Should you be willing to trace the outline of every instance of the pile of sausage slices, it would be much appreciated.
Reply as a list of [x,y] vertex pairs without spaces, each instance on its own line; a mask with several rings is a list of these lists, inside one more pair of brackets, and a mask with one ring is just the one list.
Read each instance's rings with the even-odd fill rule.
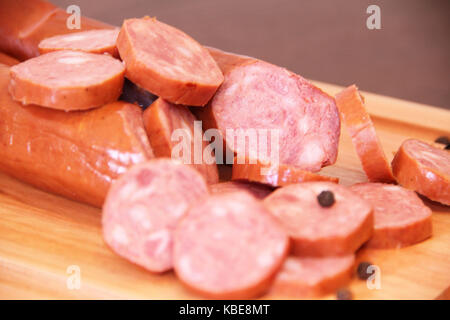
[[[387,161],[361,95],[354,84],[332,98],[302,77],[285,69],[260,60],[205,47],[180,30],[149,17],[125,20],[120,29],[86,18],[81,21],[82,31],[66,29],[66,12],[42,0],[1,2],[0,11],[5,16],[0,25],[0,61],[0,170],[42,189],[102,208],[103,236],[109,247],[120,256],[152,272],[162,273],[173,269],[179,280],[193,291],[210,298],[255,298],[269,291],[296,298],[319,296],[346,286],[354,271],[355,253],[362,246],[373,248],[399,248],[423,241],[432,235],[431,211],[415,192],[444,205],[450,205],[450,156],[447,139],[439,139],[446,149],[410,138],[401,145],[391,164]],[[218,163],[195,158],[194,152],[187,157],[189,164],[173,158],[179,145],[173,138],[173,131],[180,129],[186,134],[189,149],[207,150],[207,141],[201,139],[198,147],[195,138],[195,120],[201,120],[204,131],[215,128],[215,139],[234,155],[243,155],[244,162],[233,161],[231,179],[219,183]],[[345,124],[369,181],[348,187],[338,184],[338,179],[316,173],[323,167],[334,164],[337,157],[341,120]],[[236,131],[250,129],[277,130],[278,163],[271,163],[258,157],[258,145],[242,145],[226,134],[229,129]]]

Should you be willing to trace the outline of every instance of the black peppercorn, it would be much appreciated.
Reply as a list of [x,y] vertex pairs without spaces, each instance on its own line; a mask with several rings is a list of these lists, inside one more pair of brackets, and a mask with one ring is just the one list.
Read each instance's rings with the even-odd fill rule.
[[358,266],[357,270],[357,274],[360,280],[367,280],[373,273],[374,272],[369,272],[368,268],[372,265],[370,262],[361,262]]
[[444,136],[442,136],[438,137],[435,141],[435,143],[444,144],[448,146],[450,143],[450,139],[448,137]]
[[345,288],[342,288],[337,291],[336,296],[337,300],[352,300],[353,298],[352,292],[349,290]]
[[326,191],[322,191],[317,197],[317,199],[319,203],[322,207],[329,207],[333,205],[335,201],[334,195],[331,191],[325,190]]

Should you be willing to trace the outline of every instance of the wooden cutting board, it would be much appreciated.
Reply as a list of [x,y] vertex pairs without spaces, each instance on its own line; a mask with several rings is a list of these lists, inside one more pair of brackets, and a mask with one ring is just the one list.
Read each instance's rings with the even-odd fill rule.
[[[101,237],[101,210],[40,191],[0,173],[0,299],[29,298],[50,298],[54,299],[79,298],[195,299],[199,298],[180,285],[173,273],[158,275],[152,274],[130,263],[116,255],[106,246]],[[450,285],[450,208],[426,201],[433,210],[433,237],[425,242],[406,248],[393,250],[359,250],[357,257],[358,261],[367,260],[380,267],[381,289],[368,289],[365,281],[354,279],[349,286],[356,299],[433,299],[439,296],[450,298],[449,290],[445,291]],[[403,140],[412,137],[431,142],[440,135],[450,135],[450,111],[367,93],[365,97],[367,106],[372,116],[385,151],[390,160]],[[323,173],[339,177],[345,185],[367,180],[343,127],[338,160],[335,165],[324,169]],[[80,289],[69,289],[67,285],[75,274],[71,266],[80,269]],[[331,95],[337,92],[342,88],[322,83],[316,83]],[[290,298],[269,294],[262,298]],[[335,298],[331,295],[323,298]]]

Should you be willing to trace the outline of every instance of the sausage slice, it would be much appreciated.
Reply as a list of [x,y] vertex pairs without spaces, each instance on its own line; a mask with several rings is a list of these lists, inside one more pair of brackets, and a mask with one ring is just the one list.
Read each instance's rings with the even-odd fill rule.
[[103,209],[102,223],[105,242],[119,255],[134,263],[154,272],[163,272],[172,269],[172,249],[173,241],[172,236],[175,226],[185,213],[189,206],[208,194],[208,188],[202,176],[190,167],[169,159],[155,159],[134,167],[114,182],[109,191]]
[[103,53],[107,53],[115,57],[118,57],[118,52],[116,46],[117,37],[120,29],[113,29],[93,30],[73,33],[53,36],[54,37],[47,38],[41,41],[38,46],[40,54],[43,54],[55,51],[64,50],[71,50],[102,54]]
[[445,150],[439,149],[419,140],[409,139],[404,142],[397,152],[392,162],[392,167],[394,175],[398,183],[408,189],[414,190],[430,199],[446,205],[450,205],[450,152]]
[[[339,116],[334,99],[313,85],[305,79],[283,68],[252,58],[239,56],[214,50],[213,55],[224,73],[225,80],[207,107],[193,112],[203,121],[206,128],[217,128],[220,132],[230,150],[241,155],[257,155],[257,160],[265,160],[264,144],[269,156],[274,146],[279,145],[279,163],[296,166],[302,169],[314,172],[319,171],[321,167],[332,164],[336,161],[340,130],[340,123]],[[238,143],[237,134],[250,136],[254,132],[257,142],[250,142],[245,145]]]
[[340,113],[350,135],[354,147],[360,160],[364,170],[369,180],[373,182],[384,182],[388,183],[395,182],[389,163],[384,153],[373,124],[370,117],[365,108],[363,98],[354,84],[336,95],[336,102]]
[[247,193],[235,192],[212,196],[204,201],[190,208],[186,216],[177,227],[174,240],[174,265],[175,271],[180,280],[190,288],[207,297],[229,299],[252,298],[266,291],[276,273],[281,266],[288,251],[288,237],[260,201]]
[[350,280],[352,276],[355,258],[353,254],[337,257],[288,257],[274,281],[271,292],[277,295],[282,295],[291,298],[302,298],[315,297],[332,292],[346,285]]
[[431,210],[423,204],[422,200],[413,191],[405,189],[399,186],[379,183],[364,183],[351,186],[349,188],[371,204],[374,210],[374,232],[371,238],[366,244],[367,247],[376,248],[398,248],[414,244],[422,241],[430,237],[432,232]]
[[[208,164],[204,159],[203,154],[208,144],[202,139],[203,133],[201,127],[197,128],[199,137],[195,137],[194,122],[196,119],[186,106],[172,104],[159,97],[151,106],[144,111],[144,123],[148,137],[154,152],[157,157],[164,157],[181,158],[191,164],[204,176],[208,183],[217,183],[219,179],[217,167],[213,153],[211,156],[212,163]],[[197,146],[195,144],[196,138],[203,142]],[[185,150],[179,150],[179,146],[183,146]],[[190,154],[182,154],[184,152],[185,152]],[[196,156],[195,153],[201,156]]]
[[117,46],[121,57],[126,65],[126,76],[133,82],[147,90],[173,103],[200,106],[206,105],[223,81],[223,75],[214,60],[205,48],[182,31],[156,20],[156,18],[145,17],[141,19],[131,19],[125,20],[118,37]]
[[102,106],[107,103],[117,100],[122,90],[125,69],[122,63],[108,55],[93,54],[77,51],[56,51],[26,61],[11,67],[11,78],[9,90],[13,98],[23,104],[35,104],[50,108],[68,111],[89,109]]
[[339,179],[337,178],[325,176],[314,173],[289,165],[285,165],[281,164],[276,166],[265,165],[260,163],[254,164],[247,163],[243,164],[238,164],[235,159],[232,169],[232,180],[246,180],[260,183],[272,186],[273,187],[285,186],[291,184],[310,181],[326,181],[338,183]]
[[[284,227],[292,239],[293,246],[292,250],[293,254],[301,256],[327,256],[352,254],[365,242],[371,237],[373,229],[373,217],[372,208],[369,203],[345,187],[337,184],[326,182],[306,182],[290,185],[276,190],[263,201],[266,206]],[[331,192],[332,196],[326,197]]]

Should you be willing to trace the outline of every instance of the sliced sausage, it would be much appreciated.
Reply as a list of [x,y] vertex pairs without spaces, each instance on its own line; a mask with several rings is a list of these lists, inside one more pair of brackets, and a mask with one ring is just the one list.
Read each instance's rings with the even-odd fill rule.
[[56,35],[90,30],[93,29],[105,29],[114,27],[107,24],[81,16],[79,28],[69,29],[67,23],[71,15],[64,10],[56,7],[46,0],[8,0],[6,1],[0,1],[0,50],[21,60],[25,60],[39,55],[38,44],[44,39]]
[[422,241],[430,237],[432,232],[431,210],[423,204],[422,200],[412,191],[394,185],[378,183],[364,183],[351,186],[349,188],[371,204],[374,210],[374,231],[372,237],[366,244],[367,247],[374,248],[396,248],[408,246]]
[[248,163],[242,164],[238,164],[235,159],[232,169],[232,180],[244,180],[256,182],[276,187],[303,182],[312,181],[326,181],[338,183],[339,179],[337,178],[325,176],[314,173],[289,165],[265,165],[260,163],[252,164]]
[[0,53],[0,64],[3,64],[7,66],[12,66],[18,64],[19,62],[18,60],[5,54],[1,52]]
[[101,207],[111,182],[124,172],[132,165],[144,161],[153,156],[143,125],[142,112],[138,106],[121,102],[115,102],[90,111],[68,113],[30,105],[23,106],[12,100],[8,92],[9,68],[0,65],[0,170],[12,176],[42,189],[76,200],[89,203]]
[[108,193],[103,209],[102,221],[103,235],[106,242],[117,254],[136,264],[154,272],[163,272],[172,269],[172,261],[173,231],[178,222],[184,215],[188,207],[208,194],[208,188],[202,176],[196,171],[191,168],[171,159],[155,159],[145,163],[135,166],[113,183]]
[[280,188],[264,199],[264,203],[284,227],[292,239],[293,249],[293,254],[301,256],[327,256],[352,254],[365,242],[371,237],[373,229],[373,215],[371,205],[347,188],[338,184],[326,182],[304,182],[306,183],[295,184]]
[[409,139],[404,142],[397,152],[392,162],[392,169],[397,182],[406,188],[414,190],[432,200],[446,205],[450,205],[450,151],[439,149],[419,140]]
[[340,113],[349,133],[354,147],[369,181],[376,182],[383,182],[390,183],[395,181],[388,161],[384,153],[378,137],[370,117],[364,105],[364,100],[354,84],[336,95],[336,102]]
[[[214,155],[211,155],[211,163],[208,164],[204,159],[203,154],[208,144],[203,139],[203,133],[201,127],[197,128],[198,133],[195,133],[194,124],[195,118],[186,106],[179,105],[175,105],[159,98],[148,108],[144,112],[144,124],[152,147],[154,152],[157,157],[164,157],[179,158],[186,164],[190,164],[204,176],[208,183],[217,183],[219,179],[217,164],[216,166]],[[201,142],[196,147],[195,138]]]
[[107,53],[115,57],[118,57],[118,52],[116,46],[117,37],[120,29],[103,29],[101,30],[93,30],[61,35],[58,35],[42,40],[38,46],[40,54],[44,54],[50,52],[64,50],[71,50],[102,54],[103,53]]
[[33,104],[66,111],[92,109],[117,100],[121,93],[125,70],[123,64],[110,56],[94,54],[77,51],[56,51],[26,61],[11,68],[11,80],[9,90],[14,99],[25,104]]
[[173,103],[197,106],[203,106],[208,102],[223,81],[223,75],[215,62],[206,49],[193,39],[181,31],[153,18],[146,17],[141,19],[131,19],[125,20],[118,37],[117,46],[121,57],[126,65],[128,78],[141,87]]
[[121,96],[120,95],[119,100],[139,105],[144,110],[152,104],[158,97],[146,90],[138,86],[126,78],[125,78]]
[[[293,165],[305,170],[316,172],[323,166],[333,164],[336,160],[340,129],[339,115],[333,98],[320,90],[305,79],[282,68],[259,60],[210,50],[224,73],[225,79],[222,85],[208,105],[194,112],[202,121],[205,128],[218,128],[225,141],[227,147],[235,153],[242,155],[256,155],[257,160],[266,160],[265,154],[270,155],[274,146],[278,145],[279,163]],[[238,143],[237,135],[249,135],[253,133],[257,139],[254,143],[250,141],[246,144]],[[264,146],[267,152],[263,152]]]
[[190,208],[187,214],[177,227],[174,239],[174,265],[175,271],[180,280],[190,288],[207,297],[229,299],[252,298],[266,291],[276,273],[281,266],[287,253],[289,241],[287,236],[260,201],[247,193],[239,192],[214,195]]
[[248,192],[256,198],[261,200],[270,194],[273,190],[272,188],[263,184],[241,181],[226,181],[210,185],[210,192],[213,194],[219,194],[231,192]]
[[316,297],[330,293],[346,285],[350,280],[352,276],[355,258],[353,254],[339,257],[288,257],[279,273],[276,277],[272,286],[271,293],[284,296],[291,298],[301,298]]

